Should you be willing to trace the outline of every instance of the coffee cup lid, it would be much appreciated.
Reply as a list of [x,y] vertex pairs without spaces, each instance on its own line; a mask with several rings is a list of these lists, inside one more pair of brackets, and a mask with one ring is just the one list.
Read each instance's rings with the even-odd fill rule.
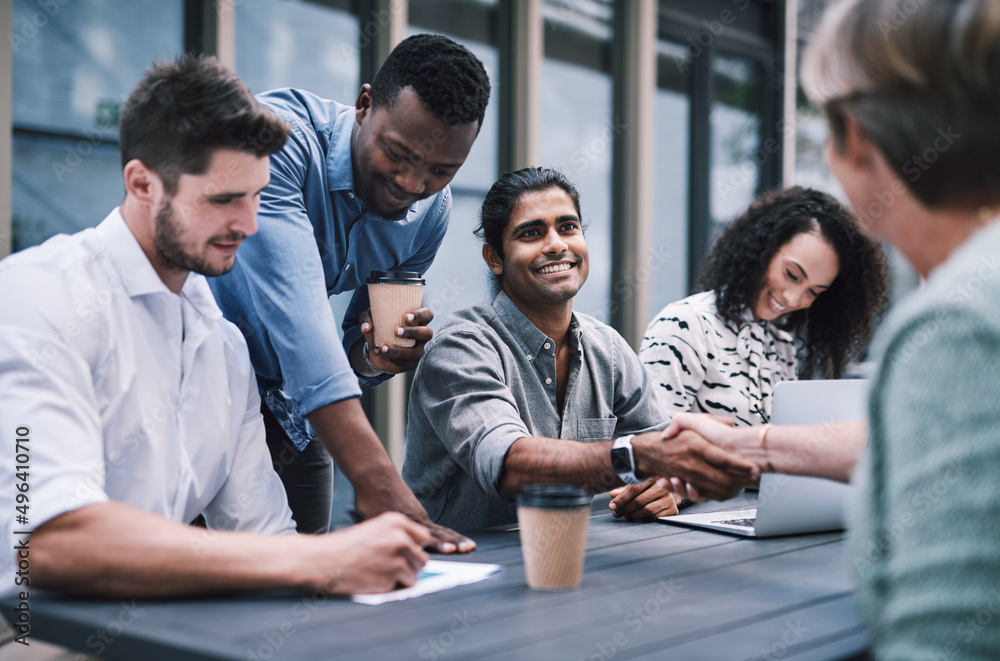
[[367,283],[376,284],[417,284],[424,285],[425,281],[421,277],[420,272],[404,271],[373,271],[367,279]]
[[536,484],[524,487],[518,495],[517,500],[518,506],[551,509],[569,509],[589,506],[591,502],[591,497],[584,489],[570,485]]

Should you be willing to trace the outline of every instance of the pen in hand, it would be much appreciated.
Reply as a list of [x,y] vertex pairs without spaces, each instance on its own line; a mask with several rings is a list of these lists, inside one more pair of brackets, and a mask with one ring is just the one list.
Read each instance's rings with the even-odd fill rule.
[[760,407],[758,404],[754,404],[754,408],[759,415],[765,423],[771,423],[769,418]]

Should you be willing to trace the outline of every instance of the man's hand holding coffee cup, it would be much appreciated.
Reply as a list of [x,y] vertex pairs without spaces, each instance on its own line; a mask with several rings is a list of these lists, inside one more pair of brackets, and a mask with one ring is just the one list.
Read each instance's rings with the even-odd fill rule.
[[424,352],[424,347],[433,336],[433,330],[427,326],[435,318],[430,308],[422,307],[404,314],[404,326],[397,326],[394,333],[397,337],[415,342],[413,346],[403,347],[394,343],[377,345],[375,341],[375,333],[370,308],[359,315],[360,329],[369,347],[369,361],[374,368],[382,372],[398,374],[415,369]]
[[358,374],[371,377],[383,373],[397,374],[415,369],[423,353],[425,344],[431,339],[433,332],[428,326],[434,315],[430,309],[422,306],[422,294],[425,283],[419,272],[405,271],[373,271],[365,282],[371,307],[359,315],[359,325],[364,339],[355,344],[351,351],[350,361]]

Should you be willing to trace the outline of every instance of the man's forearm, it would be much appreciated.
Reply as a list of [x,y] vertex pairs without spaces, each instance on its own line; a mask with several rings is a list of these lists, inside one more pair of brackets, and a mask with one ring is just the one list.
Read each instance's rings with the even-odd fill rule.
[[427,520],[426,513],[402,479],[364,413],[358,398],[349,398],[322,407],[308,414],[307,418],[341,470],[354,487],[359,507],[364,515],[371,516],[386,511],[400,511],[423,523]]
[[612,469],[610,457],[612,441],[590,442],[532,437],[524,437],[516,441],[509,449],[505,458],[499,484],[499,491],[504,498],[513,500],[521,489],[528,484],[545,483],[570,484],[584,488],[591,493],[599,493],[623,484]]
[[[632,440],[635,474],[640,478],[664,476],[678,476],[697,487],[705,497],[722,500],[732,497],[745,484],[758,474],[753,464],[712,445],[693,432],[683,431],[672,438],[665,438],[663,432],[649,432],[636,435]],[[535,483],[566,483],[584,487],[591,493],[598,493],[623,484],[612,469],[610,453],[613,441],[587,442],[525,437],[515,442],[507,452],[498,488],[502,496],[512,500],[524,485]]]
[[295,549],[299,536],[287,535],[266,536],[226,531],[208,530],[175,523],[153,514],[112,501],[88,506],[59,516],[39,528],[31,538],[32,586],[75,594],[113,598],[153,598],[216,593],[235,590],[309,587],[306,577],[299,569]]
[[308,420],[342,472],[356,488],[398,474],[381,442],[364,413],[359,398],[353,397],[323,406],[307,415]]

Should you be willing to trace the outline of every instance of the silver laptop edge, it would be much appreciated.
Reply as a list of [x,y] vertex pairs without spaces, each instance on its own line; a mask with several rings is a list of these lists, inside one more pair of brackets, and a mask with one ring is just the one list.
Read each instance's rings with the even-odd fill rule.
[[[683,514],[660,518],[663,522],[724,532],[751,537],[760,537],[842,530],[844,526],[844,506],[850,489],[848,485],[825,479],[768,473],[761,477],[757,511],[745,509],[709,513]],[[781,382],[775,388],[771,420],[773,424],[794,425],[850,421],[867,417],[867,381],[858,379],[818,380]],[[806,456],[831,440],[820,430],[815,439],[807,439],[802,451]],[[755,518],[754,525],[730,525],[725,520]]]

